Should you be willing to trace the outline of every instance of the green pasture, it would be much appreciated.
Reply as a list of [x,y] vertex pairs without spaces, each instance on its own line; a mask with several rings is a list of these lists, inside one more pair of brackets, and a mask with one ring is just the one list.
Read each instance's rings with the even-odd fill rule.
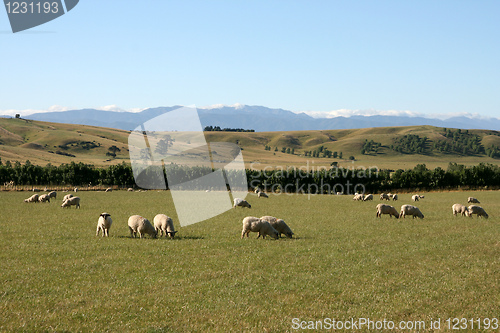
[[[32,192],[0,192],[0,332],[292,332],[292,320],[311,321],[333,318],[340,320],[367,318],[374,320],[410,321],[455,318],[500,318],[500,193],[495,191],[422,193],[426,198],[416,204],[426,217],[422,220],[409,218],[398,220],[386,215],[377,219],[375,207],[380,202],[376,194],[374,202],[353,202],[352,196],[306,195],[270,195],[269,199],[258,198],[252,193],[246,198],[252,205],[251,209],[233,209],[210,220],[180,228],[170,194],[165,191],[132,192],[116,191],[112,192],[78,192],[82,209],[64,209],[60,207],[63,193],[50,203],[27,204],[23,202]],[[172,217],[178,231],[176,239],[130,239],[127,222],[129,215],[138,214],[151,220],[160,212]],[[257,239],[253,232],[248,239],[240,239],[242,219],[246,216],[272,215],[284,219],[296,234],[294,239]],[[451,206],[455,203],[467,204],[467,196],[477,197],[489,215],[489,219],[452,216]],[[97,219],[101,212],[109,212],[113,220],[109,238],[95,237]],[[397,208],[410,202],[411,194],[399,194],[399,201],[390,203]]]

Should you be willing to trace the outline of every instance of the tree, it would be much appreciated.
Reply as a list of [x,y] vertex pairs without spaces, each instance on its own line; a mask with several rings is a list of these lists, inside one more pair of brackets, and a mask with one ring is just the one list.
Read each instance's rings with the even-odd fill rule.
[[341,159],[343,158],[343,154],[341,151],[338,156],[339,156],[340,160]]

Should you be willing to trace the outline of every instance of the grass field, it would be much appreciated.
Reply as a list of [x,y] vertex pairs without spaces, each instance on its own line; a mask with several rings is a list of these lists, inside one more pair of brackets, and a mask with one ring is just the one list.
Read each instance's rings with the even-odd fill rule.
[[[81,210],[60,208],[61,192],[55,202],[44,204],[28,204],[21,202],[33,193],[26,192],[0,192],[1,231],[0,272],[0,331],[121,332],[293,332],[292,318],[303,320],[366,318],[373,320],[410,321],[425,321],[426,327],[419,331],[430,331],[429,322],[440,318],[443,331],[446,318],[500,318],[500,193],[492,191],[475,192],[425,193],[425,198],[417,204],[425,215],[424,220],[375,218],[375,206],[380,202],[353,202],[351,196],[270,195],[270,199],[258,199],[253,193],[248,196],[252,209],[234,209],[207,221],[180,228],[169,192],[135,192],[115,191],[110,193],[98,192],[80,192]],[[156,213],[165,213],[174,218],[178,239],[130,239],[126,219],[137,213],[152,220]],[[296,234],[294,239],[257,239],[253,232],[248,239],[240,239],[242,218],[249,216],[271,215],[283,218]],[[489,215],[490,219],[455,217],[451,213],[451,204],[465,204],[468,196],[477,197]],[[113,216],[110,238],[95,237],[95,229],[99,214],[105,211]],[[395,208],[410,201],[410,194],[401,194]]]

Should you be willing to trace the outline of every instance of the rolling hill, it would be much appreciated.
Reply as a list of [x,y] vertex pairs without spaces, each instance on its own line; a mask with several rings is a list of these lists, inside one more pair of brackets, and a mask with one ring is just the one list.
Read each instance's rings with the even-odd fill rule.
[[[285,168],[291,166],[311,168],[322,166],[328,167],[334,162],[343,167],[364,166],[376,166],[380,168],[399,169],[411,168],[417,164],[424,163],[430,168],[439,166],[445,168],[450,161],[472,166],[481,162],[500,164],[500,159],[486,156],[487,150],[492,147],[500,148],[500,132],[487,130],[450,131],[439,127],[427,126],[410,126],[406,127],[396,127],[332,130],[269,132],[204,132],[208,142],[230,142],[238,144],[242,149],[247,168],[261,169],[268,166]],[[92,126],[52,123],[22,119],[0,118],[0,156],[2,162],[30,160],[33,164],[44,165],[49,163],[56,165],[73,161],[101,166],[105,166],[124,162],[129,163],[128,146],[128,131]],[[416,145],[416,137],[427,140],[419,146]],[[361,152],[372,141],[371,148]],[[416,151],[420,148],[420,153],[408,152],[407,149]],[[330,153],[330,157],[322,157]],[[480,149],[475,152],[471,149]]]

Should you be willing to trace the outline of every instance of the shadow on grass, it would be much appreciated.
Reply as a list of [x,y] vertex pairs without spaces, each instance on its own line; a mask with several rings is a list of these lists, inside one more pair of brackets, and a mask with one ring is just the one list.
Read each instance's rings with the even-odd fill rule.
[[[204,239],[204,237],[202,236],[176,236],[175,238],[171,239],[168,237],[157,237],[156,239],[159,240],[179,241],[182,240],[195,240]],[[130,236],[115,236],[115,238],[128,239],[141,239],[138,237],[134,238]],[[156,238],[152,238],[149,236],[145,236],[142,238],[147,239],[154,239]]]

